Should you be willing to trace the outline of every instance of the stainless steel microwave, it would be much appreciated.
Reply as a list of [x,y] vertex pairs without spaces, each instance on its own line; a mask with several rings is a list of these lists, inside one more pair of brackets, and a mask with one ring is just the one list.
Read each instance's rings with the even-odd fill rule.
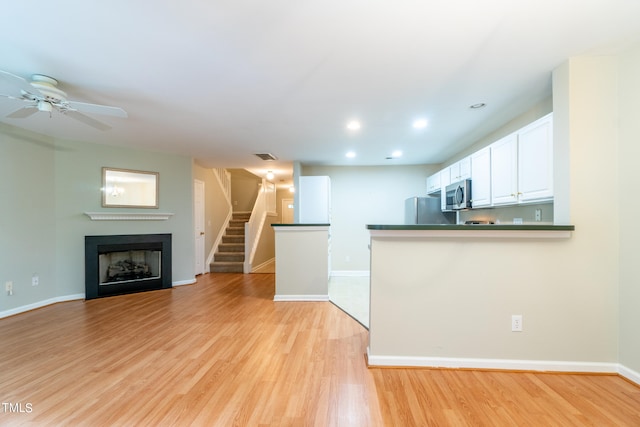
[[471,179],[467,179],[462,181],[451,184],[445,187],[446,207],[447,210],[457,210],[470,208],[472,207],[471,190]]

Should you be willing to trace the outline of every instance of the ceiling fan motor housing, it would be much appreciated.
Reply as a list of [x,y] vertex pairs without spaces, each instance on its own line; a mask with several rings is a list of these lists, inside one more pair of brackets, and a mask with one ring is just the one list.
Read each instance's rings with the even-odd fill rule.
[[34,74],[32,77],[31,85],[35,88],[42,93],[47,101],[50,101],[58,103],[61,102],[65,102],[67,94],[63,91],[57,88],[58,81],[56,79],[43,75],[38,74]]

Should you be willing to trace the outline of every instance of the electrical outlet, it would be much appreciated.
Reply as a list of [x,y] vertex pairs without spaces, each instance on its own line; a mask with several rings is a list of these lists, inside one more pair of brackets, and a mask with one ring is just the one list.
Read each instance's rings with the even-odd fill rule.
[[38,286],[39,284],[39,276],[35,274],[32,277],[32,286]]
[[5,284],[6,291],[8,296],[14,295],[13,294],[13,282],[11,281],[7,281]]
[[519,225],[523,224],[523,219],[521,218],[513,218],[513,224]]
[[540,220],[541,222],[541,209],[535,209],[535,221],[539,222]]
[[512,315],[512,331],[515,332],[521,332],[523,329],[523,319],[522,315]]

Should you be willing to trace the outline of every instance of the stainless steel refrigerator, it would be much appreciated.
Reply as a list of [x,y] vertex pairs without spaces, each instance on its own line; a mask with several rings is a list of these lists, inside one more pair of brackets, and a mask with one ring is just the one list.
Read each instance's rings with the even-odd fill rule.
[[436,197],[412,197],[405,200],[405,224],[456,224],[456,216],[455,212],[442,212],[440,198]]

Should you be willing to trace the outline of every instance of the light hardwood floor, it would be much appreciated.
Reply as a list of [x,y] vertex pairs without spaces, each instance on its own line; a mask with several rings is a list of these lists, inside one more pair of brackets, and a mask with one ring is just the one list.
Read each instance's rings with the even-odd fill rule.
[[62,303],[0,320],[0,425],[141,426],[437,426],[552,426],[557,425],[640,426],[640,388],[617,376],[490,372],[459,370],[395,369],[367,369],[365,358],[368,331],[330,302],[273,302],[274,274],[216,274],[202,275],[194,286],[93,300]]

